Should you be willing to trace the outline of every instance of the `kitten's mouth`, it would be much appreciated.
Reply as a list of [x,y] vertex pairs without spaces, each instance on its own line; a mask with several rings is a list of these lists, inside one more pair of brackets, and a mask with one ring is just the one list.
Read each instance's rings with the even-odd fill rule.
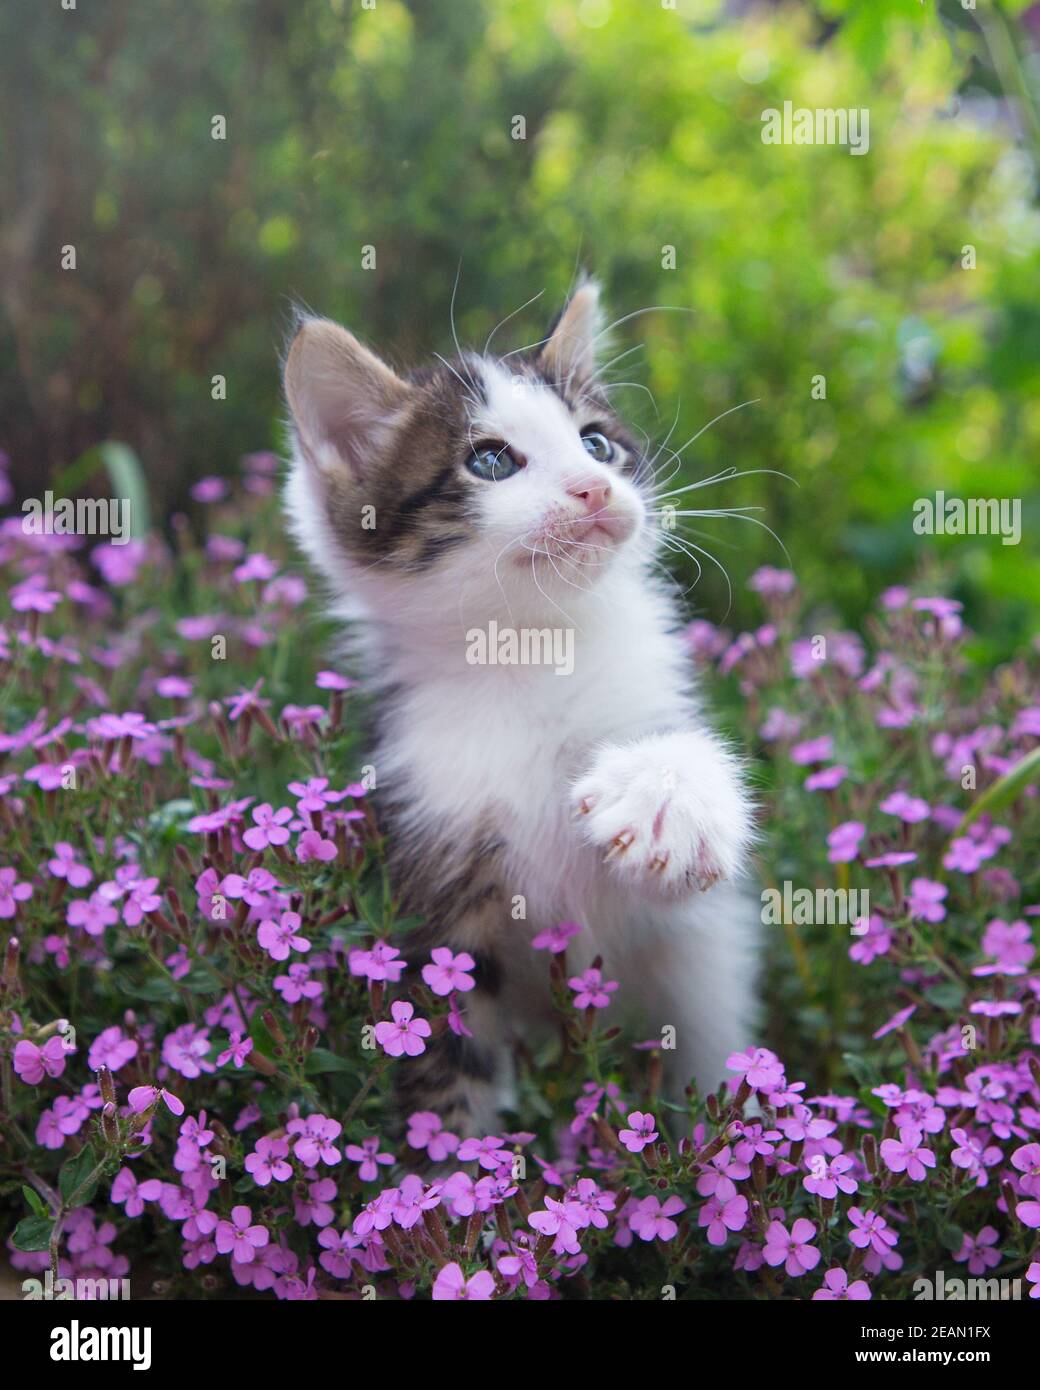
[[577,517],[569,516],[548,518],[534,535],[530,545],[547,556],[575,560],[594,561],[626,540],[635,528],[635,521],[624,512],[603,510],[589,515]]

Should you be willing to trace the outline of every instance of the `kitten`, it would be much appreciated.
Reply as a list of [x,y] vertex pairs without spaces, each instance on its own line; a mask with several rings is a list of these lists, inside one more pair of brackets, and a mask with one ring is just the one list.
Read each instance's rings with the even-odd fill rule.
[[[337,611],[350,623],[377,715],[375,767],[392,884],[403,912],[423,918],[406,945],[417,966],[439,945],[474,957],[476,987],[461,997],[471,1038],[448,1032],[397,1069],[404,1111],[434,1109],[449,1129],[468,1135],[494,1132],[497,1110],[509,1100],[511,1044],[548,1018],[547,956],[531,947],[533,934],[568,920],[584,928],[568,945],[568,975],[603,957],[603,978],[622,982],[613,1010],[635,1002],[642,1012],[642,1037],[665,1036],[673,1086],[719,1084],[730,1052],[753,1041],[755,913],[736,887],[753,834],[752,809],[738,761],[706,723],[691,686],[693,672],[674,602],[650,567],[656,551],[648,459],[609,405],[595,370],[603,328],[597,286],[587,281],[575,292],[543,345],[497,358],[469,353],[401,377],[342,327],[313,318],[300,325],[284,368],[296,444],[285,500],[296,537],[331,586]],[[552,662],[565,644],[571,659]]]

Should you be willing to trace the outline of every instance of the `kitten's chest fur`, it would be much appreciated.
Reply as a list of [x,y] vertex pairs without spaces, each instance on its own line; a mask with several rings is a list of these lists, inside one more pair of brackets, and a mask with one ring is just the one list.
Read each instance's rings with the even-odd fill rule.
[[377,699],[378,739],[374,760],[390,840],[394,883],[410,911],[444,918],[457,910],[467,888],[497,894],[500,919],[526,934],[571,915],[593,930],[611,915],[608,875],[597,857],[574,834],[567,792],[597,746],[688,723],[693,712],[686,657],[668,600],[650,584],[642,586],[630,582],[616,586],[574,632],[574,670],[559,676],[547,665],[470,665],[464,660],[463,631],[431,634],[429,644],[396,651],[381,641],[378,669],[392,674]]

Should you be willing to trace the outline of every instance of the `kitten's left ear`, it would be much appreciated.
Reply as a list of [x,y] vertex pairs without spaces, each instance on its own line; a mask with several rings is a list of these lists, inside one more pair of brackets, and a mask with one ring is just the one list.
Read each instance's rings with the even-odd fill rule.
[[596,280],[586,279],[574,293],[556,323],[541,355],[541,363],[553,378],[563,384],[573,382],[577,384],[591,380],[595,375],[600,336],[604,326],[604,316],[600,301],[600,288]]

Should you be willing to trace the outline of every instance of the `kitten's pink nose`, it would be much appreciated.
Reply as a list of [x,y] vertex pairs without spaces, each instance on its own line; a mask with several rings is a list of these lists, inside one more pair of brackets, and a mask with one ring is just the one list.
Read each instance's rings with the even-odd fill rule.
[[609,482],[590,475],[576,481],[567,487],[567,493],[584,504],[586,514],[590,515],[600,513],[611,496],[611,488]]

